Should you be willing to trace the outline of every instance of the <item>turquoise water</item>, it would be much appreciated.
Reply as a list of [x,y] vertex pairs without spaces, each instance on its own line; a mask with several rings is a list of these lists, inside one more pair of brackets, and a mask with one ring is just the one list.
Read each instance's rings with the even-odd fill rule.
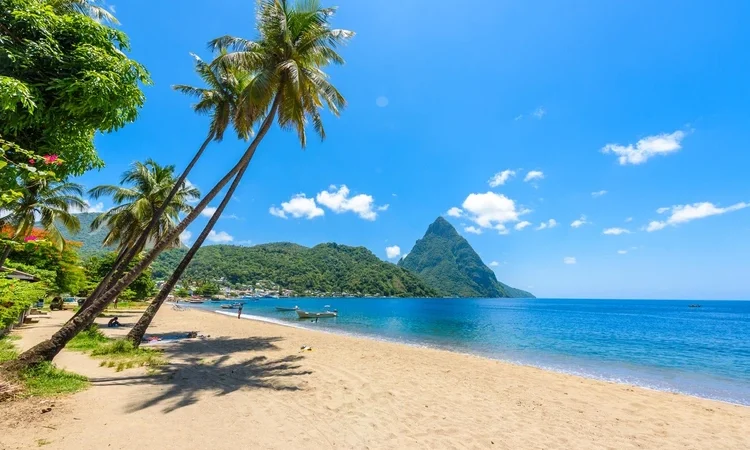
[[[605,380],[634,384],[655,389],[678,392],[750,406],[750,302],[731,301],[613,300],[490,299],[297,299],[264,299],[246,302],[242,313],[302,327],[363,336],[462,352]],[[339,310],[339,317],[317,321],[299,320],[294,312],[275,312],[275,306],[297,306],[304,310],[321,311],[328,305]],[[219,310],[218,301],[197,306],[206,309]],[[691,303],[702,303],[702,308],[688,308]]]

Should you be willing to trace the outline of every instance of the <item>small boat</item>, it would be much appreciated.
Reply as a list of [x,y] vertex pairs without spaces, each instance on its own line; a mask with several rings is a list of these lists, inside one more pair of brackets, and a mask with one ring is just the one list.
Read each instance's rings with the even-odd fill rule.
[[297,306],[292,307],[294,308],[286,307],[278,307],[278,306],[275,308],[277,312],[278,311],[282,312],[295,311],[299,310],[299,307]]
[[240,308],[245,304],[238,302],[234,302],[236,303],[229,304],[225,304],[221,305],[221,308],[224,309],[236,309]]
[[311,319],[324,318],[337,317],[337,310],[332,311],[314,312],[308,312],[297,309],[299,310],[296,310],[297,314],[300,319]]
[[690,308],[699,308],[702,306],[699,304],[691,304],[687,306]]
[[187,303],[196,304],[200,304],[204,303],[204,300],[198,300],[190,299],[192,300],[187,300]]

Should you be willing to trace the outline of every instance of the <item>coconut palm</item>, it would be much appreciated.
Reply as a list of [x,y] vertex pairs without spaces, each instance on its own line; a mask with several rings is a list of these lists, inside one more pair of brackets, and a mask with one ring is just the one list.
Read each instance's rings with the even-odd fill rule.
[[319,111],[325,104],[336,116],[345,105],[345,100],[329,82],[322,68],[329,64],[342,64],[343,60],[334,50],[354,35],[351,31],[330,29],[329,21],[335,10],[320,7],[318,1],[307,1],[292,5],[282,0],[266,0],[260,2],[257,23],[260,38],[256,42],[225,36],[212,42],[212,46],[221,52],[212,66],[220,70],[239,69],[248,73],[248,84],[241,94],[237,116],[242,116],[246,124],[262,121],[255,137],[236,165],[226,174],[179,225],[159,242],[144,257],[77,316],[68,322],[49,339],[24,352],[13,364],[17,369],[52,359],[81,330],[90,324],[98,314],[152,262],[166,246],[168,241],[179,235],[218,194],[234,178],[216,211],[172,276],[149,307],[139,324],[137,332],[142,334],[155,313],[217,221],[242,178],[260,142],[276,119],[282,129],[296,129],[302,147],[306,144],[305,127],[308,121],[312,122],[314,130],[324,139],[325,133]]
[[[198,56],[193,54],[196,64],[196,72],[207,87],[203,88],[181,85],[172,86],[176,90],[198,98],[198,102],[193,107],[194,111],[200,114],[210,116],[209,130],[206,138],[165,199],[162,206],[170,203],[181,187],[211,141],[221,141],[227,128],[235,115],[236,104],[240,92],[246,87],[246,75],[237,75],[220,67],[214,68],[203,62]],[[165,209],[160,207],[153,216],[150,224],[143,230],[130,248],[121,253],[111,270],[103,279],[82,305],[80,312],[86,308],[105,291],[112,286],[112,278],[115,273],[121,273],[123,267],[130,263],[152,235],[151,231],[156,227]],[[239,138],[247,140],[252,134],[252,128],[241,122],[235,122],[234,127]],[[175,236],[172,241],[180,237]]]
[[[61,229],[61,226],[73,234],[80,229],[80,222],[74,213],[83,210],[88,206],[82,197],[83,191],[80,185],[69,182],[50,182],[40,184],[21,186],[22,196],[5,207],[8,214],[0,219],[3,225],[9,225],[14,231],[11,239],[20,239],[29,237],[36,222],[40,222],[42,227],[47,233],[47,238],[62,251],[66,245]],[[11,250],[11,246],[6,246],[0,255],[0,268],[4,263]]]
[[[111,196],[117,206],[97,216],[91,224],[92,231],[105,225],[109,230],[102,244],[106,246],[116,245],[120,255],[137,245],[140,237],[148,229],[155,212],[159,210],[176,183],[173,165],[161,166],[151,158],[143,162],[135,162],[132,167],[123,174],[119,185],[101,185],[93,188],[87,193],[96,200],[102,196]],[[176,227],[179,222],[181,214],[187,214],[193,209],[189,202],[200,197],[200,193],[195,187],[183,184],[157,221],[157,226],[148,231],[148,241],[155,242],[160,240]],[[180,245],[178,237],[167,244],[172,248]],[[141,253],[142,247],[135,247],[135,253]]]
[[[331,8],[321,8],[317,1],[300,2],[291,6],[281,0],[261,2],[257,21],[260,40],[254,41],[228,36],[216,39],[209,44],[220,53],[211,66],[245,70],[253,76],[241,96],[238,113],[248,118],[248,123],[265,113],[263,124],[248,151],[254,151],[275,118],[281,128],[296,130],[302,148],[306,145],[306,124],[310,120],[315,131],[323,140],[326,135],[319,111],[325,104],[336,117],[345,105],[345,100],[335,87],[329,83],[322,68],[330,63],[342,64],[343,60],[334,49],[354,35],[351,31],[330,29],[328,21],[335,11]],[[139,345],[147,328],[161,305],[174,287],[220,216],[247,168],[246,163],[235,178],[229,190],[207,225],[137,323],[128,334],[128,338],[135,346]]]

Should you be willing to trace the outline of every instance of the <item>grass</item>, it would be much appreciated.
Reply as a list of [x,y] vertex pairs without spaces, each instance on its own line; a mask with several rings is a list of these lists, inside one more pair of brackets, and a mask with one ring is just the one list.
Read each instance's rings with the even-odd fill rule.
[[[10,373],[6,372],[0,373],[0,401],[5,397],[52,396],[77,392],[87,388],[89,383],[86,377],[59,369],[50,362],[45,362],[33,368],[25,370],[19,373]],[[12,360],[19,355],[12,341],[19,338],[9,336],[0,339],[0,363]]]
[[89,352],[92,357],[103,359],[99,366],[114,368],[117,372],[136,367],[146,367],[153,368],[167,363],[160,350],[134,348],[131,342],[123,339],[112,339],[105,336],[96,326],[92,326],[80,333],[68,343],[67,348],[74,350]]

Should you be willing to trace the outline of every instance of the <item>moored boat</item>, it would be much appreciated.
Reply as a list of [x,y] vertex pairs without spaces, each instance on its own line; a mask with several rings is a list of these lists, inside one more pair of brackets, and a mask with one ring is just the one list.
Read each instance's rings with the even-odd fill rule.
[[310,312],[304,311],[297,309],[296,311],[299,318],[302,319],[311,319],[324,318],[337,317],[337,310],[332,311],[314,312]]
[[279,306],[275,307],[276,311],[284,312],[291,311],[295,311],[299,310],[299,307],[297,306],[291,307],[293,308],[287,307],[277,307]]
[[205,302],[206,301],[202,300],[190,299],[192,300],[187,300],[187,303],[196,304],[201,304]]

